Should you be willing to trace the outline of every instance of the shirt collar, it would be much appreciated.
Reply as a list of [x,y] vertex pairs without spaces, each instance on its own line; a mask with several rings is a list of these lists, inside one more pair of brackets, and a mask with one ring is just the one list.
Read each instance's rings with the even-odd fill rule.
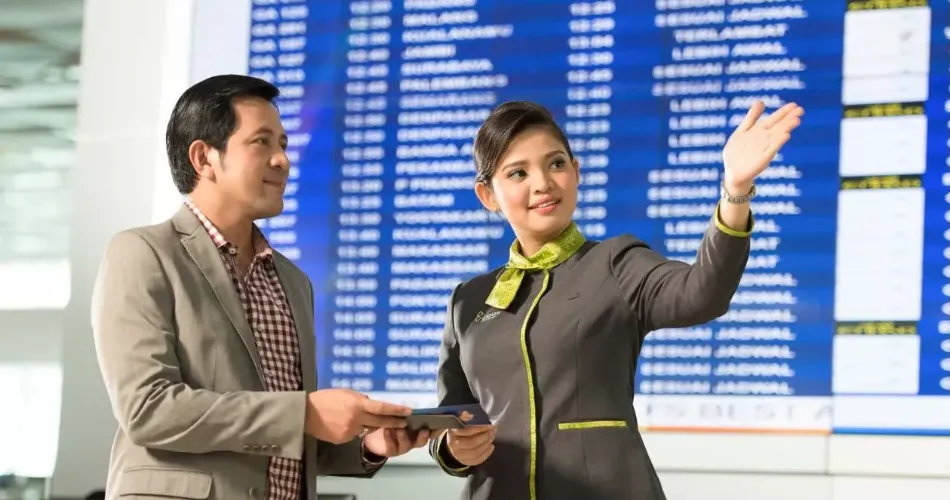
[[[227,252],[233,255],[237,255],[237,246],[227,240],[220,232],[193,202],[190,198],[185,198],[185,205],[192,211],[211,238],[216,247],[223,252]],[[254,246],[256,256],[263,257],[272,257],[273,251],[266,238],[256,224],[252,224],[252,239]]]

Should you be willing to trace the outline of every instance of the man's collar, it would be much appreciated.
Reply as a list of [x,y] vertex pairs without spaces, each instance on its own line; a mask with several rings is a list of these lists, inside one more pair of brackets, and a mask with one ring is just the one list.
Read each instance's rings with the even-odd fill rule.
[[[194,203],[191,199],[186,197],[184,203],[197,218],[211,238],[216,247],[220,250],[228,252],[237,255],[237,246],[226,239],[223,235],[205,215],[201,211]],[[252,241],[254,245],[256,255],[263,257],[271,257],[273,251],[262,231],[258,228],[256,224],[252,223]]]

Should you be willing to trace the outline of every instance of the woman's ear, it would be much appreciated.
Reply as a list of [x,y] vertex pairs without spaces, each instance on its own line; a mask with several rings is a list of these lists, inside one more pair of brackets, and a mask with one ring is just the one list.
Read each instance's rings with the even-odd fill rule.
[[476,195],[484,207],[491,212],[497,212],[500,210],[492,188],[487,183],[481,182],[476,182],[475,187],[475,191]]
[[580,185],[579,161],[575,156],[572,161],[573,166],[577,180],[577,184]]

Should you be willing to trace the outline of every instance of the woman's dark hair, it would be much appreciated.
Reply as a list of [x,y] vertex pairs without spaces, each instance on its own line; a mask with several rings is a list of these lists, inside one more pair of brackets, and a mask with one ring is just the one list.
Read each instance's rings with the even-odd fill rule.
[[488,184],[497,168],[499,162],[513,139],[526,129],[532,127],[547,127],[562,142],[570,159],[574,158],[566,136],[549,111],[539,104],[527,101],[508,101],[496,107],[490,114],[477,132],[473,147],[473,153],[476,170],[476,182]]

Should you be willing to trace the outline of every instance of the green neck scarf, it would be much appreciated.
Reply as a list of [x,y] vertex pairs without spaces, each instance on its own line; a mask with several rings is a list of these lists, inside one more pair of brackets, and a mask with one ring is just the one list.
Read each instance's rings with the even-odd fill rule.
[[495,285],[486,301],[487,305],[503,310],[508,308],[518,292],[524,276],[527,271],[542,271],[547,275],[548,271],[564,262],[574,255],[582,246],[585,242],[585,238],[573,221],[568,228],[556,239],[546,244],[532,256],[526,257],[520,252],[517,240],[511,245],[509,260],[504,271]]

